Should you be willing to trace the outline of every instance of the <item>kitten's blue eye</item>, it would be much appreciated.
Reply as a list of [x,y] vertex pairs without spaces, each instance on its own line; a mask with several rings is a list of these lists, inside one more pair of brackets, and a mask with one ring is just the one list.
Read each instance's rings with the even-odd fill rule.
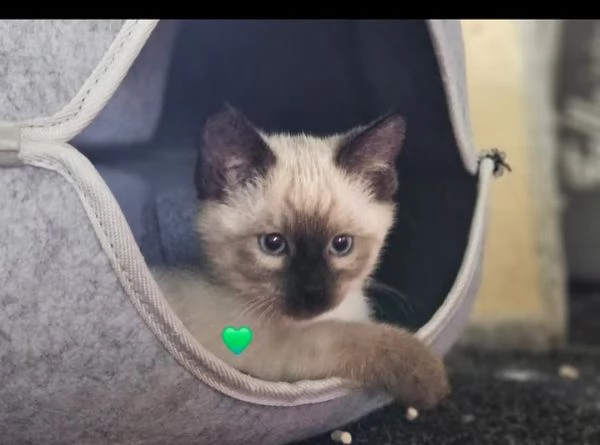
[[269,234],[263,234],[258,237],[259,246],[263,252],[269,255],[273,255],[277,256],[282,254],[286,251],[287,243],[284,236],[278,233],[271,233]]
[[332,255],[339,256],[343,256],[348,254],[352,250],[353,244],[353,238],[349,235],[338,235],[333,238],[330,243],[329,247],[329,251]]

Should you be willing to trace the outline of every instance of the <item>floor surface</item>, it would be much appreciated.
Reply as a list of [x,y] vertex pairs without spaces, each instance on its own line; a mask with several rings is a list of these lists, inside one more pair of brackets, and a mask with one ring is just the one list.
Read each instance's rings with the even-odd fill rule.
[[[544,444],[600,445],[600,351],[571,349],[549,355],[537,355],[517,353],[488,353],[474,350],[454,352],[447,360],[453,387],[453,395],[441,406],[430,413],[422,413],[413,423],[404,419],[404,410],[397,406],[390,406],[342,429],[350,432],[353,437],[352,445],[402,445],[406,444],[465,445],[523,445]],[[328,433],[320,437],[299,443],[295,445],[335,445]],[[578,370],[579,378],[571,379],[561,376],[559,370],[565,364]]]

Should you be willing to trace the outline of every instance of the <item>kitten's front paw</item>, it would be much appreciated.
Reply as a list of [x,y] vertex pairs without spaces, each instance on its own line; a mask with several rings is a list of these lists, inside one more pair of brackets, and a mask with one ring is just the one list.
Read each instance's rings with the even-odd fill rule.
[[432,353],[424,344],[408,332],[387,326],[382,326],[382,331],[373,347],[374,358],[367,367],[367,379],[369,384],[383,389],[393,395],[401,404],[421,409],[432,408],[448,395],[450,391],[447,374],[443,361]]

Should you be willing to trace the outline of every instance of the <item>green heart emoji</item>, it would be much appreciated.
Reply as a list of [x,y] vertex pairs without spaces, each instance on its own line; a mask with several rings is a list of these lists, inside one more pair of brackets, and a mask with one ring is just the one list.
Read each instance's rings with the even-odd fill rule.
[[224,343],[233,354],[239,355],[249,346],[252,341],[253,337],[253,332],[248,326],[244,326],[238,329],[228,326],[223,330],[222,334],[222,338]]

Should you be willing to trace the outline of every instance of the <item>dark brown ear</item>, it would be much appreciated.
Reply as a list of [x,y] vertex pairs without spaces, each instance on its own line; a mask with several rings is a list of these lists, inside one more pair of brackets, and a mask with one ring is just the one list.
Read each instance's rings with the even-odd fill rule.
[[269,168],[275,164],[276,159],[274,154],[260,136],[255,128],[241,112],[228,105],[225,110],[208,119],[203,130],[199,155],[195,173],[195,182],[198,199],[203,200],[223,200],[227,192],[244,185],[250,180],[266,174]]
[[351,135],[339,149],[336,158],[337,165],[351,174],[360,176],[369,184],[376,200],[391,201],[398,187],[398,180],[396,170],[396,159],[403,146],[405,138],[405,121],[399,114],[390,114],[379,119],[360,131]]

